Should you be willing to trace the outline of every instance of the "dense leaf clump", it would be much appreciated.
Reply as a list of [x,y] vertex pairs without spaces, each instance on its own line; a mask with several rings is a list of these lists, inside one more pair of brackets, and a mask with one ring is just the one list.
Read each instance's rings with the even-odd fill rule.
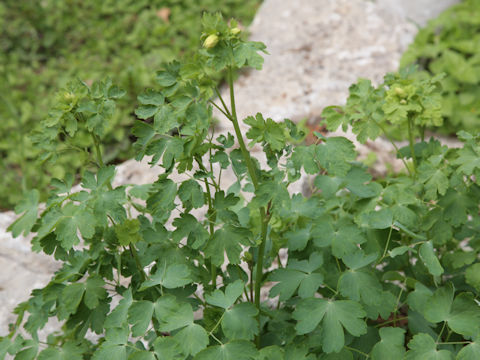
[[[85,167],[82,151],[85,147],[84,135],[74,139],[74,147],[63,148],[64,154],[55,164],[42,165],[34,161],[40,153],[27,135],[32,129],[43,130],[37,124],[47,116],[49,108],[55,105],[54,92],[63,87],[72,79],[79,78],[90,84],[109,76],[128,93],[118,102],[117,111],[106,127],[102,140],[106,162],[123,160],[132,156],[129,137],[134,119],[132,110],[137,104],[136,94],[142,89],[153,85],[155,77],[153,69],[180,56],[189,57],[198,49],[198,35],[201,31],[201,14],[205,11],[222,11],[225,16],[237,16],[245,26],[251,21],[260,1],[256,0],[231,0],[219,2],[215,0],[187,1],[167,0],[123,0],[109,1],[87,0],[60,1],[54,0],[29,1],[4,0],[0,4],[0,157],[0,170],[3,175],[0,184],[0,209],[10,208],[21,199],[22,192],[34,188],[40,189],[41,198],[45,201],[50,177],[63,177],[67,172],[80,171]],[[221,78],[222,74],[215,74],[217,80]]]
[[[124,92],[107,81],[89,87],[80,83],[70,84],[71,94],[58,99],[53,112],[57,115],[44,121],[45,134],[66,131],[77,137],[79,128],[90,134],[98,171],[84,173],[79,191],[72,191],[73,177],[53,180],[50,197],[37,217],[39,194],[32,190],[16,208],[20,216],[10,227],[14,235],[33,233],[33,249],[52,255],[63,264],[45,288],[33,290],[31,298],[14,309],[18,317],[9,334],[0,339],[0,360],[8,353],[19,359],[117,359],[121,360],[190,359],[293,360],[406,359],[479,359],[480,350],[479,263],[480,136],[459,132],[463,147],[450,149],[434,139],[413,141],[426,125],[440,125],[437,78],[419,80],[408,73],[386,75],[385,83],[376,88],[364,79],[353,85],[346,105],[326,108],[324,116],[329,129],[351,126],[361,142],[380,136],[387,121],[409,133],[409,145],[397,151],[407,171],[375,182],[357,158],[354,146],[347,138],[317,135],[315,144],[304,145],[305,130],[288,119],[278,122],[258,114],[243,119],[250,129],[242,135],[234,97],[233,71],[246,66],[261,68],[264,44],[241,40],[236,22],[225,23],[220,15],[204,15],[203,49],[194,62],[173,62],[157,74],[157,85],[139,95],[134,130],[137,160],[147,156],[152,166],[161,166],[164,171],[153,184],[112,186],[116,168],[105,165],[99,145],[103,125],[111,120],[111,107]],[[212,136],[212,107],[216,107],[233,126],[235,132]],[[222,97],[210,75],[223,70],[228,71],[229,99]],[[292,192],[290,185],[301,179],[304,172],[312,177],[312,196]],[[61,330],[39,339],[39,332],[53,316],[61,322]],[[268,165],[255,160],[247,145],[262,148]],[[48,154],[55,155],[54,140],[38,138]],[[233,172],[236,182],[226,185],[221,173]]]
[[443,73],[447,75],[441,80],[442,86],[442,107],[441,114],[445,121],[444,126],[438,130],[444,133],[453,133],[462,130],[477,132],[480,128],[480,0],[465,0],[458,4],[453,6],[444,12],[437,18],[430,21],[426,27],[421,29],[401,60],[401,67],[414,63],[418,64],[421,70],[417,76],[422,78]]

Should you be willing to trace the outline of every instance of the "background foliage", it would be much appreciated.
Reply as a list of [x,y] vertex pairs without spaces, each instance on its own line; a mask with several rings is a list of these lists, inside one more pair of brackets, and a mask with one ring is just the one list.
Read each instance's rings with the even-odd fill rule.
[[[21,198],[22,190],[38,188],[43,200],[50,176],[63,177],[66,171],[78,172],[84,164],[84,157],[70,147],[61,149],[70,153],[54,164],[40,165],[35,160],[39,155],[39,150],[32,146],[32,140],[27,136],[32,129],[39,129],[39,122],[45,118],[54,100],[54,91],[66,85],[69,80],[78,78],[90,84],[109,76],[126,91],[126,95],[117,104],[117,111],[104,134],[102,144],[107,162],[117,161],[131,157],[129,132],[134,120],[132,109],[137,105],[136,95],[142,89],[153,84],[155,76],[151,69],[159,69],[161,64],[180,56],[189,57],[198,46],[198,36],[201,30],[200,18],[204,11],[220,11],[228,18],[235,15],[245,26],[251,21],[260,1],[256,0],[228,0],[219,2],[214,0],[117,0],[113,1],[81,0],[59,1],[55,0],[33,1],[6,0],[0,3],[0,160],[0,171],[2,175],[0,186],[0,209],[9,208]],[[84,148],[88,143],[83,135],[78,137],[73,145]]]
[[446,75],[441,82],[443,90],[442,95],[442,115],[445,120],[444,125],[438,131],[451,134],[463,129],[469,131],[476,132],[480,130],[480,0],[466,0],[453,6],[441,14],[438,18],[431,20],[425,28],[421,29],[415,39],[401,59],[401,67],[414,63],[418,64],[421,71],[417,75],[421,77],[445,73]]

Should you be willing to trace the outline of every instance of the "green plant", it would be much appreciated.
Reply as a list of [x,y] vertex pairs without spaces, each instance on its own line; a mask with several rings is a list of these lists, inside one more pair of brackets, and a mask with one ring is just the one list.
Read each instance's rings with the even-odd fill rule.
[[[225,16],[229,17],[235,14],[245,26],[250,22],[259,4],[259,0],[229,0],[225,1],[207,0],[196,1],[180,0],[117,0],[113,1],[81,0],[60,1],[56,0],[28,1],[5,0],[0,3],[0,156],[0,171],[4,174],[0,183],[0,209],[12,208],[22,197],[22,192],[35,188],[40,190],[41,199],[46,201],[50,177],[64,177],[67,172],[81,172],[85,167],[82,154],[71,147],[63,149],[63,155],[54,165],[37,163],[36,159],[41,155],[28,136],[32,129],[41,130],[39,123],[48,116],[48,109],[55,105],[53,93],[77,77],[90,84],[109,76],[128,93],[117,102],[117,111],[109,123],[102,140],[105,162],[115,163],[132,157],[130,132],[135,119],[132,109],[138,105],[136,96],[143,88],[153,86],[156,75],[150,70],[159,68],[162,63],[171,61],[179,56],[190,57],[198,48],[198,35],[201,30],[201,14],[205,11],[222,11]],[[85,134],[74,139],[76,149],[85,147],[83,139],[89,135]],[[216,81],[220,80],[224,74],[216,73]]]
[[[153,184],[112,187],[114,166],[105,166],[100,149],[95,155],[98,171],[84,174],[80,191],[72,192],[73,177],[53,181],[54,190],[38,218],[38,193],[33,191],[16,207],[20,217],[10,228],[14,235],[34,231],[33,249],[53,255],[64,263],[45,288],[33,291],[31,299],[15,308],[18,319],[7,336],[0,339],[0,358],[9,353],[20,359],[253,359],[257,360],[342,359],[478,359],[480,327],[478,260],[479,224],[480,137],[463,132],[458,135],[465,143],[462,148],[450,149],[435,140],[416,142],[398,151],[409,172],[375,182],[357,159],[353,144],[345,138],[317,136],[316,144],[294,146],[307,135],[288,119],[278,123],[259,114],[244,119],[251,146],[262,146],[268,165],[264,168],[249,152],[236,115],[233,70],[247,66],[261,68],[264,44],[240,40],[233,20],[228,26],[219,15],[204,15],[203,48],[193,63],[173,62],[157,74],[158,89],[148,89],[138,97],[140,105],[135,112],[140,119],[135,126],[137,159],[151,155],[151,163],[166,169]],[[353,86],[346,107],[329,107],[324,113],[329,129],[351,125],[361,142],[381,135],[384,118],[418,133],[427,124],[438,124],[437,79],[419,82],[406,73],[386,76],[386,83],[376,89],[364,80]],[[82,122],[98,150],[101,127],[93,126],[88,103],[111,102],[122,92],[106,82],[94,89],[81,85],[66,97],[83,99],[68,107],[56,124],[44,123],[50,133]],[[211,133],[212,105],[234,125],[235,134],[220,134],[215,140]],[[288,193],[289,186],[300,179],[302,171],[315,176],[312,197]],[[229,100],[222,98],[210,75],[224,69],[228,71]],[[39,341],[38,334],[50,317],[57,317],[63,325],[61,330]],[[225,191],[221,181],[221,173],[231,169],[238,180]],[[174,171],[188,175],[180,184],[172,180]],[[31,335],[28,339],[20,334],[21,325]],[[280,249],[287,249],[288,259],[280,258]],[[262,288],[269,292],[270,301],[262,297]]]
[[423,78],[445,72],[446,76],[442,81],[442,115],[445,120],[444,126],[435,130],[450,134],[463,130],[478,132],[480,127],[480,0],[465,0],[442,13],[439,17],[429,22],[427,26],[420,30],[414,41],[409,47],[401,59],[401,67],[414,63],[418,64],[422,72],[417,73],[419,77]]

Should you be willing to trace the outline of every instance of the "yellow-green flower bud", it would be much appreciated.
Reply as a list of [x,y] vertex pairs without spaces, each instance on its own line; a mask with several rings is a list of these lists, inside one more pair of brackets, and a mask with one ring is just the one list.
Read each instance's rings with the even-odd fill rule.
[[405,99],[401,99],[403,100],[400,100],[400,104],[405,105],[407,104],[407,101]]
[[241,31],[241,29],[237,27],[235,27],[230,30],[230,31],[232,35],[238,35]]
[[215,47],[219,40],[219,38],[217,35],[213,34],[211,35],[209,35],[205,40],[203,44],[203,47],[207,49],[211,49],[211,48]]
[[394,90],[396,95],[397,95],[401,98],[405,98],[406,97],[406,93],[404,89],[400,87],[396,87]]
[[70,101],[74,99],[76,95],[71,92],[65,92],[63,95],[65,100],[68,101]]

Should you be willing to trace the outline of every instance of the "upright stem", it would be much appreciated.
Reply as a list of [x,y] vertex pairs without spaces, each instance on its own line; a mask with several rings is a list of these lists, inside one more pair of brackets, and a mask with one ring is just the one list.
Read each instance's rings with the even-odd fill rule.
[[[208,209],[207,216],[209,224],[210,237],[213,237],[214,232],[214,228],[215,216],[212,204],[212,199],[209,185],[207,179],[205,178],[204,180],[207,193],[208,205]],[[213,263],[211,263],[212,286],[214,290],[216,287],[217,268],[216,267]]]
[[[141,278],[142,282],[146,280],[147,276],[141,264],[138,254],[134,245],[130,243],[129,250],[131,255],[135,262]],[[100,147],[100,142],[97,136],[91,131],[91,135],[94,143],[98,165],[101,167],[105,166],[102,155]],[[107,186],[109,190],[112,190],[113,188],[110,182],[108,181]],[[113,219],[112,220],[113,223]]]
[[414,176],[415,177],[417,173],[417,165],[414,147],[414,141],[413,124],[413,120],[411,116],[408,116],[408,123],[407,121],[408,127],[409,142],[410,150],[413,162]]
[[[397,146],[394,141],[390,138],[384,127],[378,122],[374,119],[372,117],[372,119],[375,123],[382,131],[387,140],[391,143],[395,150],[398,155],[399,151],[399,150]],[[408,165],[403,157],[401,159],[410,176],[412,175],[411,171]]]
[[[232,68],[229,68],[228,74],[228,78],[230,93],[230,105],[231,107],[230,112],[231,116],[230,120],[232,121],[237,139],[251,179],[255,189],[258,189],[258,181],[255,168],[249,153],[246,147],[239,125],[237,117],[234,93],[233,74]],[[255,305],[258,310],[257,320],[260,322],[260,295],[261,283],[263,275],[263,265],[265,250],[267,233],[269,218],[266,214],[265,207],[260,207],[261,229],[261,242],[258,251],[258,257],[256,266],[255,285]],[[260,336],[257,336],[256,341],[258,347],[260,344]]]

